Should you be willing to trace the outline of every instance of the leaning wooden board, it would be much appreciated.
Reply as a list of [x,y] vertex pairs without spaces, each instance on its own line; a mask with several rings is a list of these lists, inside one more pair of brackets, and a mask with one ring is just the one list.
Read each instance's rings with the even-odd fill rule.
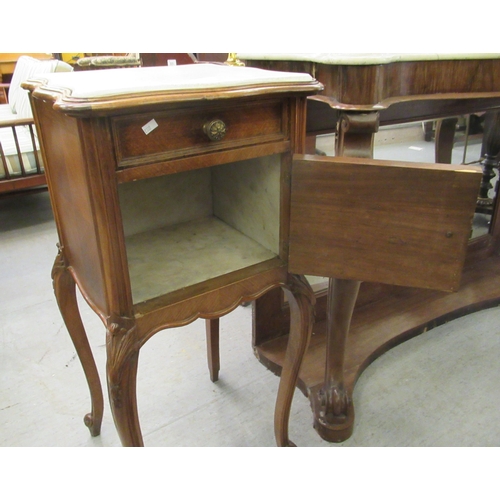
[[469,237],[481,176],[480,168],[381,160],[295,155],[292,178],[289,264],[291,272],[298,273],[450,291],[458,289]]

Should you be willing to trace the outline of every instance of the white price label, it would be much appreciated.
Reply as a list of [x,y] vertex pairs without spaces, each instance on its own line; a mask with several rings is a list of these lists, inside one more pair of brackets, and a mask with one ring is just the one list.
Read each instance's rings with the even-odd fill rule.
[[152,119],[145,125],[142,128],[145,134],[147,135],[157,128],[158,126],[157,122],[153,119]]

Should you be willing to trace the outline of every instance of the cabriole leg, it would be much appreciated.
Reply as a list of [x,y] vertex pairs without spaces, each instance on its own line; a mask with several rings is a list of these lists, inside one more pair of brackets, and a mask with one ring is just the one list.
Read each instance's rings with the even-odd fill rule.
[[97,369],[79,311],[77,302],[75,282],[71,273],[65,264],[62,249],[60,249],[53,266],[52,273],[53,286],[58,305],[65,324],[75,347],[84,371],[90,391],[92,405],[91,412],[84,417],[84,423],[89,429],[92,436],[96,436],[100,434],[103,412],[103,395],[100,381]]
[[136,329],[134,321],[129,318],[121,318],[109,319],[107,331],[107,381],[111,408],[116,428],[123,446],[143,446],[143,440],[139,422],[136,393],[139,347],[136,341]]
[[329,442],[338,442],[346,440],[352,434],[354,422],[354,410],[351,393],[346,389],[344,381],[344,373],[346,345],[352,316],[360,286],[360,281],[337,279],[330,279],[329,283],[327,311],[327,335],[325,381],[323,386],[311,392],[310,398],[314,414],[314,426],[321,437]]
[[290,333],[279,385],[275,414],[275,438],[278,446],[294,446],[294,442],[290,442],[288,429],[291,406],[300,368],[310,340],[314,319],[315,296],[310,286],[304,277],[296,275],[290,275],[290,288],[284,290],[290,305]]
[[211,382],[215,382],[218,381],[220,368],[219,339],[219,332],[220,322],[218,318],[216,319],[209,319],[205,320],[206,330],[207,352],[207,358]]

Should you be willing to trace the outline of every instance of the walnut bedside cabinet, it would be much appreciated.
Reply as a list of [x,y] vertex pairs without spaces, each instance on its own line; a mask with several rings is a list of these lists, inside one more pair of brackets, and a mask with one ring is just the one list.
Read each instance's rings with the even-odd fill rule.
[[284,287],[293,311],[287,364],[283,370],[276,403],[275,430],[278,445],[288,445],[288,417],[302,357],[306,349],[313,322],[314,294],[302,276],[289,274],[287,267],[292,154],[304,152],[306,99],[323,87],[308,74],[286,73],[213,64],[198,64],[184,66],[119,69],[40,76],[23,84],[30,93],[47,172],[47,179],[59,237],[59,250],[53,269],[53,282],[58,305],[82,363],[90,389],[93,409],[84,419],[92,435],[99,435],[103,409],[103,396],[98,374],[76,301],[75,285],[106,327],[108,393],[116,427],[123,446],[143,446],[136,399],[136,379],[140,347],[157,332],[205,318],[209,324],[246,301],[254,300],[275,287]]

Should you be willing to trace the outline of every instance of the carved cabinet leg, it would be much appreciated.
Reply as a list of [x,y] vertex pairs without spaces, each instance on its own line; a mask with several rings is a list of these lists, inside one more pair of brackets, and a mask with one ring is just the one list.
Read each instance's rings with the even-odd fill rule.
[[207,358],[211,381],[214,382],[218,381],[219,375],[220,365],[219,342],[219,328],[220,322],[218,318],[216,319],[205,319],[207,347]]
[[55,260],[52,271],[53,286],[58,306],[68,331],[75,347],[84,371],[90,391],[92,405],[91,412],[84,416],[84,420],[85,424],[89,429],[92,436],[96,436],[100,434],[103,412],[103,395],[100,381],[97,369],[79,311],[76,296],[76,286],[72,275],[65,265],[64,259],[61,249]]
[[309,343],[314,322],[314,314],[315,298],[314,293],[305,278],[297,275],[290,275],[290,289],[284,289],[290,306],[290,333],[279,385],[275,414],[275,438],[278,446],[295,446],[289,439],[288,426],[292,401],[301,365]]
[[361,282],[352,280],[330,279],[329,284],[327,310],[327,336],[325,378],[324,385],[312,391],[310,397],[314,415],[314,426],[321,437],[327,441],[336,442],[344,441],[352,434],[354,422],[354,410],[351,393],[346,388],[344,382],[344,373],[346,345],[352,316]]
[[136,393],[139,346],[136,340],[136,329],[134,321],[129,318],[113,318],[108,321],[107,336],[107,381],[111,408],[116,428],[123,446],[143,446],[143,440],[139,422]]

